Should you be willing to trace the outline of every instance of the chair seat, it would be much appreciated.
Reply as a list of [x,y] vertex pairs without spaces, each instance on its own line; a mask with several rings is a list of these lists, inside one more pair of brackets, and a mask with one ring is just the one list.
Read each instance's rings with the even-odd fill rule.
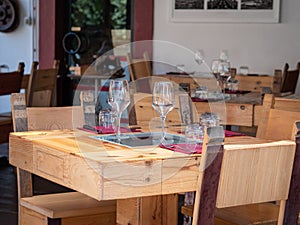
[[262,204],[244,205],[246,206],[230,207],[226,208],[218,209],[216,211],[215,217],[231,223],[231,224],[246,225],[276,225],[277,223],[279,210],[279,206],[275,204],[269,203],[260,203]]
[[[269,203],[263,203],[261,204],[256,204],[243,206],[223,208],[221,209],[216,209],[214,225],[277,225],[277,220],[279,209],[277,205]],[[193,206],[183,206],[181,210],[182,213],[188,216],[193,216]]]
[[[214,225],[276,225],[277,223],[279,210],[279,206],[275,204],[269,203],[260,203],[262,204],[257,204],[241,206],[231,207],[219,209],[217,207],[215,215]],[[182,214],[193,217],[193,206],[183,206],[181,209]]]

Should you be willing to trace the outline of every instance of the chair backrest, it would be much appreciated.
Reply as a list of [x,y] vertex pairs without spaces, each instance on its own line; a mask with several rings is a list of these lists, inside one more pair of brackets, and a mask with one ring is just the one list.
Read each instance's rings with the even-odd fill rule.
[[256,136],[260,138],[268,139],[273,140],[294,140],[295,136],[295,132],[294,127],[295,122],[300,121],[300,111],[296,111],[294,107],[290,107],[295,110],[289,111],[289,107],[284,108],[278,104],[276,109],[276,101],[272,95],[269,94],[264,97],[262,113],[261,118],[259,122]]
[[57,96],[55,94],[56,81],[58,73],[59,61],[54,59],[54,63],[53,68],[47,69],[37,69],[38,63],[39,62],[33,62],[32,65],[31,72],[28,83],[27,92],[26,103],[27,101],[27,106],[39,106],[44,107],[51,106],[51,104],[53,100],[53,96]]
[[152,72],[150,62],[150,60],[147,52],[146,51],[143,55],[143,59],[132,59],[132,58],[128,52],[127,56],[128,68],[129,68],[130,76],[132,81],[145,77],[147,77],[152,76]]
[[296,88],[299,75],[300,69],[300,63],[299,61],[295,70],[289,70],[289,66],[288,63],[285,64],[283,72],[283,75],[281,89],[281,93],[288,92],[295,93]]
[[281,109],[287,111],[289,111],[300,112],[300,99],[293,99],[281,97],[275,97],[275,101],[274,106],[275,109]]
[[19,63],[18,70],[13,72],[1,72],[0,75],[0,95],[10,95],[8,94],[19,92],[21,88],[21,84],[22,78],[24,71],[24,63]]
[[11,96],[12,114],[14,131],[17,132],[37,130],[44,130],[67,129],[71,129],[81,127],[83,127],[84,123],[84,118],[83,111],[81,106],[61,107],[26,107],[25,93],[13,93]]
[[212,127],[207,129],[204,138],[203,143],[201,160],[199,170],[200,174],[199,174],[196,192],[194,208],[193,220],[193,224],[205,225],[210,223],[213,220],[217,197],[219,178],[220,180],[220,173],[223,159],[224,151],[223,143],[224,139],[224,132],[222,127]]
[[[159,114],[153,109],[152,104],[152,95],[147,93],[135,93],[133,96],[135,114],[136,120],[136,124],[144,129],[154,129],[160,126]],[[169,112],[166,118],[166,122],[168,125],[189,124],[193,119],[193,115],[192,108],[190,103],[189,98],[186,94],[180,94],[176,99],[176,104],[173,110]]]

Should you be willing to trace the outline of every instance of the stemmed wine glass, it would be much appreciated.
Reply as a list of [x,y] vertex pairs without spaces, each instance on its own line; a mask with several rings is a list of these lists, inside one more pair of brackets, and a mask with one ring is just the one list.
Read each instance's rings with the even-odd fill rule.
[[175,97],[174,88],[172,82],[166,81],[159,81],[161,82],[156,82],[154,83],[152,100],[152,106],[160,115],[160,117],[162,121],[162,133],[161,144],[165,144],[166,143],[165,136],[166,135],[165,130],[165,120],[167,115],[175,106]]
[[120,121],[121,119],[122,112],[127,108],[130,103],[130,97],[129,86],[127,80],[111,80],[110,83],[108,97],[108,102],[111,106],[112,107],[112,111],[116,116],[116,130],[117,128],[116,136],[119,142],[121,141]]
[[220,78],[220,73],[219,69],[220,61],[219,59],[215,59],[212,61],[211,68],[212,73],[215,77],[217,82],[217,86],[220,86],[220,82],[219,84]]
[[211,66],[211,70],[213,74],[217,80],[217,81],[220,80],[220,76],[219,69],[220,61],[219,59],[215,59],[214,61],[213,59]]
[[196,64],[202,65],[200,64],[204,63],[204,55],[202,50],[197,50],[195,53],[195,61],[198,63]]
[[220,77],[222,81],[223,86],[222,91],[225,92],[226,84],[227,86],[228,82],[231,78],[230,66],[230,62],[226,61],[221,61],[219,65],[219,71]]

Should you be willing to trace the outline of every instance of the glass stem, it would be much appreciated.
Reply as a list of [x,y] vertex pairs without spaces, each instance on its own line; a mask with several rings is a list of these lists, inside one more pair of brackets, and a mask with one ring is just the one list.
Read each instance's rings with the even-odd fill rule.
[[164,144],[165,140],[165,122],[166,116],[161,116],[162,124],[162,134],[161,143]]
[[222,83],[223,87],[222,91],[225,95],[226,84],[226,81],[223,81],[223,85]]
[[116,135],[119,142],[120,142],[121,138],[120,124],[122,123],[120,123],[121,119],[121,114],[119,114],[117,115],[117,119],[116,123],[117,121],[116,127],[117,125],[117,134]]

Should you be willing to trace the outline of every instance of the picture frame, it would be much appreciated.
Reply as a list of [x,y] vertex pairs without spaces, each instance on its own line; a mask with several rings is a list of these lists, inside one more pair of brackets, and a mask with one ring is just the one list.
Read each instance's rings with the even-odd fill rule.
[[200,22],[223,23],[279,23],[280,7],[280,0],[170,0],[170,13],[172,22]]

